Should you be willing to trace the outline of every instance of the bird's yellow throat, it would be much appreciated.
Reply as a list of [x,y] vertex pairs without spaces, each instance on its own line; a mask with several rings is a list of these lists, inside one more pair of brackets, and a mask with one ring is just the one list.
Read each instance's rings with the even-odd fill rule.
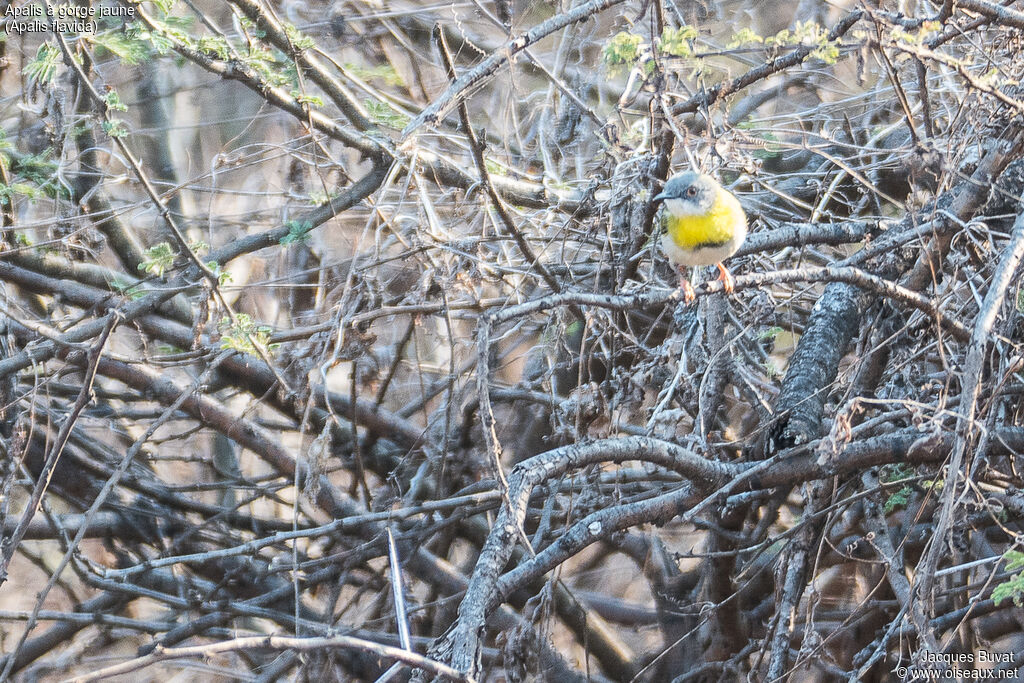
[[746,223],[746,217],[737,199],[726,190],[719,190],[710,210],[702,215],[678,215],[669,210],[664,211],[666,228],[670,238],[680,249],[687,250],[724,244],[732,239],[737,230],[742,229]]

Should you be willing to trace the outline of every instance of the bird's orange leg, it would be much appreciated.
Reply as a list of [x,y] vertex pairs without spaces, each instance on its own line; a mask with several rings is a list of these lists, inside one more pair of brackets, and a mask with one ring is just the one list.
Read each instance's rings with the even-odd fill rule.
[[683,293],[683,301],[687,304],[693,303],[696,299],[696,294],[686,274],[685,269],[681,268],[679,269],[680,279],[680,287]]
[[723,289],[726,294],[733,294],[735,290],[735,285],[733,277],[731,275],[721,262],[716,264],[719,271],[719,280],[723,282]]

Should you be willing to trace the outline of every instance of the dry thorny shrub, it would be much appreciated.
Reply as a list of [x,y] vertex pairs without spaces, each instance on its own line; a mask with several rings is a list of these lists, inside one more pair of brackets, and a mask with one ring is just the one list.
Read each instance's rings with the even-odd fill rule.
[[[18,33],[6,8],[0,51],[0,218],[3,228],[3,437],[0,677],[57,678],[127,672],[150,678],[182,669],[190,679],[376,680],[399,659],[398,675],[466,680],[890,680],[891,672],[960,655],[960,667],[1015,672],[1019,655],[1021,473],[1022,299],[1016,272],[1024,249],[1021,11],[987,0],[930,3],[625,1],[385,3],[245,1],[102,3],[131,17],[97,17],[93,34]],[[693,307],[679,301],[677,277],[658,250],[652,197],[669,174],[692,165],[716,175],[743,200],[754,230],[731,264],[737,293],[704,283]]]

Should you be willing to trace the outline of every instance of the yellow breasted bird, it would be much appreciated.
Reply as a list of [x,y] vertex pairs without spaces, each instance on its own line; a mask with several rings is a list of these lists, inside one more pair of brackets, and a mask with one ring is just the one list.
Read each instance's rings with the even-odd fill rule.
[[[732,293],[734,286],[732,277],[721,262],[735,253],[743,243],[747,233],[747,221],[745,213],[737,198],[708,175],[688,171],[674,176],[667,181],[662,192],[652,199],[656,202],[663,202],[662,222],[665,232],[662,238],[662,247],[671,262],[677,266],[717,265],[726,293]],[[686,302],[695,300],[695,293],[684,272],[680,270],[681,284]]]

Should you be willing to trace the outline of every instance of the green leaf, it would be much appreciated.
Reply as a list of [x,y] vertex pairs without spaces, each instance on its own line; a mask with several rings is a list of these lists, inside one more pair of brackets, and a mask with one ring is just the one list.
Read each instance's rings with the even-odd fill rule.
[[58,63],[61,57],[61,53],[58,47],[49,40],[40,45],[33,60],[24,66],[24,72],[30,82],[35,82],[42,85],[46,85],[52,82],[55,77]]
[[258,346],[273,351],[278,345],[269,343],[270,336],[272,329],[267,326],[258,326],[249,315],[242,313],[237,313],[234,321],[228,316],[223,317],[218,326],[222,336],[220,345],[222,349],[232,349],[242,353],[255,354]]
[[886,515],[899,508],[905,507],[910,500],[913,490],[910,486],[904,486],[890,495],[886,500],[883,507]]
[[883,483],[889,483],[909,478],[913,475],[913,471],[906,465],[902,463],[883,465],[880,471],[880,481]]
[[312,204],[316,206],[321,206],[326,204],[338,195],[338,191],[333,190],[329,193],[326,193],[320,190],[315,190],[310,192],[309,199]]
[[115,30],[93,36],[92,42],[100,48],[107,51],[116,56],[125,64],[130,65],[138,64],[149,59],[151,55],[151,44],[146,40],[140,38],[138,34],[131,34],[125,31]]
[[353,63],[345,63],[343,68],[354,76],[363,80],[380,79],[387,85],[394,87],[402,87],[405,85],[403,80],[392,65],[380,65],[369,67]]
[[283,27],[287,36],[296,49],[301,51],[315,47],[315,42],[310,38],[302,34],[300,30],[290,23],[284,23]]
[[119,95],[115,89],[109,88],[103,97],[104,101],[109,109],[113,111],[127,111],[128,107],[120,100]]
[[110,286],[115,290],[123,294],[133,301],[141,298],[145,296],[147,292],[143,284],[138,282],[133,282],[127,279],[120,277],[116,277],[110,282]]
[[308,234],[313,228],[312,222],[306,221],[300,221],[292,220],[284,224],[288,227],[288,234],[281,238],[279,243],[286,246],[291,244],[308,242]]
[[642,41],[642,36],[626,32],[620,32],[613,37],[603,49],[603,59],[607,65],[632,65],[638,58]]
[[726,45],[729,50],[748,45],[759,44],[764,44],[765,39],[749,28],[745,27],[734,33],[732,40]]
[[364,104],[371,119],[377,124],[397,129],[402,129],[408,124],[410,120],[408,116],[397,111],[385,102],[371,99],[365,99]]
[[1012,571],[1024,568],[1024,553],[1014,550],[1009,550],[1002,556],[1007,563],[1005,568],[1009,571]]
[[698,34],[696,30],[692,26],[686,25],[676,29],[665,27],[660,38],[658,40],[659,49],[663,52],[678,57],[689,57],[693,55],[692,45],[692,41],[697,38]]
[[206,263],[207,267],[216,275],[219,285],[224,285],[232,281],[233,281],[233,276],[221,266],[218,262],[211,260]]
[[49,152],[45,152],[37,155],[26,155],[17,160],[12,166],[12,170],[18,175],[27,180],[36,184],[43,185],[51,182],[57,171],[57,164],[47,158]]
[[325,104],[321,97],[314,95],[308,95],[303,93],[297,89],[293,89],[290,94],[295,99],[301,104],[310,104],[316,107],[321,107]]
[[[1022,596],[1024,596],[1024,572],[1018,572],[1014,577],[994,587],[991,597],[997,606],[1004,600],[1011,599],[1018,607],[1022,606]],[[1024,568],[1024,553],[1011,549],[1004,552],[1003,559],[1006,563],[1005,567],[1008,572]]]
[[168,242],[162,242],[147,249],[145,252],[146,259],[138,266],[140,270],[161,277],[172,266],[177,255]]
[[165,15],[170,13],[172,10],[176,0],[151,0],[156,7]]
[[225,39],[219,36],[203,36],[198,39],[196,43],[196,47],[203,52],[214,54],[221,60],[227,60],[231,55],[231,46]]
[[127,136],[128,132],[124,126],[124,122],[119,119],[112,119],[109,121],[103,121],[102,126],[103,130],[112,138],[119,138]]
[[30,199],[37,199],[41,194],[40,190],[35,186],[25,183],[13,183],[10,187],[12,192],[15,194],[19,194],[27,197]]

